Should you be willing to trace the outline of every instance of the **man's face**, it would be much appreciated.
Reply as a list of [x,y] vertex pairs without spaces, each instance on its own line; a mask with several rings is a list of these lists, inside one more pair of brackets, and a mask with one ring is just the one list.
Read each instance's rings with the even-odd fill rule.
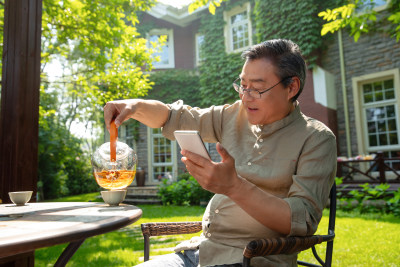
[[294,91],[291,85],[285,88],[282,83],[279,83],[282,80],[275,74],[275,67],[268,59],[257,59],[253,60],[247,60],[242,69],[242,73],[240,74],[241,84],[245,89],[254,89],[259,91],[263,91],[273,86],[278,83],[275,87],[261,95],[261,98],[254,98],[248,95],[248,93],[240,94],[240,97],[247,113],[249,122],[254,125],[265,125],[279,120],[287,116],[294,108],[290,99],[295,95]]

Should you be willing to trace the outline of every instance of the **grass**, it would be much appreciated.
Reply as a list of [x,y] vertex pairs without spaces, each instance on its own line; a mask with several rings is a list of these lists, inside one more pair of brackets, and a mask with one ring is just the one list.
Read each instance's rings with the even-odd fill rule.
[[[334,244],[333,261],[332,266],[400,266],[400,219],[390,215],[368,214],[358,214],[338,211],[336,222],[336,236]],[[143,239],[139,225],[144,222],[169,221],[200,221],[205,208],[196,206],[191,207],[146,205],[139,205],[143,212],[142,218],[134,224],[117,231],[93,237],[86,240],[71,259],[67,266],[133,266],[143,261]],[[174,236],[153,237],[151,243],[151,255],[171,253],[173,247],[181,241],[195,235],[178,235]],[[35,255],[35,266],[53,266],[56,260],[67,244],[36,250]],[[58,199],[53,201],[101,201],[97,198],[98,192],[79,196]],[[323,235],[326,231],[328,222],[328,213],[324,213],[318,232]],[[310,250],[299,254],[299,259],[316,263]],[[320,253],[324,250],[323,245],[319,245],[317,249]]]

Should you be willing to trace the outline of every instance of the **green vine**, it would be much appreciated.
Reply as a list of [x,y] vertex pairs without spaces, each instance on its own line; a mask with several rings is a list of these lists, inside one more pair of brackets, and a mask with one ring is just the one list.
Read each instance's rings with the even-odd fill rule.
[[282,38],[292,40],[300,46],[303,54],[307,60],[308,65],[311,66],[315,63],[317,56],[315,52],[322,46],[322,39],[320,35],[320,21],[317,16],[318,10],[314,0],[303,0],[299,1],[287,0],[273,0],[265,1],[257,0],[254,10],[256,25],[256,29],[257,43],[261,42],[268,39]]
[[341,0],[329,0],[325,1],[313,0],[299,0],[295,1],[291,0],[238,0],[240,1],[231,0],[226,2],[216,9],[215,16],[205,12],[201,20],[200,32],[205,35],[204,42],[202,49],[205,56],[204,62],[200,67],[200,79],[201,87],[200,91],[203,105],[214,105],[226,103],[231,103],[238,98],[237,94],[233,89],[231,85],[233,80],[239,75],[243,62],[239,53],[233,53],[227,54],[225,50],[224,30],[225,22],[223,18],[223,12],[228,11],[236,6],[250,2],[253,12],[251,20],[254,33],[253,38],[253,43],[259,43],[266,40],[277,38],[282,38],[291,39],[299,45],[310,69],[314,66],[323,47],[323,43],[320,34],[321,26],[323,22],[317,15],[321,9],[334,7],[343,1]]
[[154,83],[153,87],[149,92],[147,98],[152,99],[159,100],[165,103],[171,103],[177,100],[181,99],[192,106],[200,106],[200,97],[199,92],[200,84],[198,75],[194,71],[179,69],[173,69],[171,70],[159,71],[152,73],[150,77],[150,81]]
[[243,61],[240,56],[240,53],[233,53],[227,54],[225,49],[224,30],[225,22],[223,16],[223,12],[231,9],[239,5],[249,2],[248,0],[243,0],[239,1],[229,1],[216,9],[215,15],[211,15],[207,13],[203,14],[200,25],[200,32],[205,35],[203,46],[201,47],[204,57],[204,61],[200,67],[200,81],[201,85],[200,92],[202,100],[202,104],[206,106],[228,103],[232,103],[239,98],[232,86],[232,82],[237,78],[241,71]]

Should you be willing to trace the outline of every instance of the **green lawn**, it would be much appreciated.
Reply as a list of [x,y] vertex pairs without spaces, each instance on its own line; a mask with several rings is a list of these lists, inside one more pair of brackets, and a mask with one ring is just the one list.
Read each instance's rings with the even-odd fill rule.
[[[336,237],[334,245],[333,266],[400,266],[400,218],[387,215],[358,215],[351,213],[338,212],[336,223]],[[147,205],[139,205],[143,212],[142,218],[134,224],[120,230],[87,239],[72,258],[67,266],[132,266],[143,261],[143,239],[139,225],[144,222],[169,221],[191,221],[200,220],[205,208],[196,206],[189,207]],[[171,252],[167,248],[172,248],[181,240],[187,239],[191,236],[180,235],[176,236],[152,237],[151,255],[165,254]],[[35,252],[35,266],[53,266],[65,245],[61,245],[48,248],[40,249]],[[101,201],[97,197],[99,193],[95,193],[64,199],[59,199],[56,201]],[[326,233],[328,218],[326,212],[321,222],[318,233]],[[313,257],[311,251],[300,253],[299,259],[310,261]],[[316,249],[322,251],[322,245]]]

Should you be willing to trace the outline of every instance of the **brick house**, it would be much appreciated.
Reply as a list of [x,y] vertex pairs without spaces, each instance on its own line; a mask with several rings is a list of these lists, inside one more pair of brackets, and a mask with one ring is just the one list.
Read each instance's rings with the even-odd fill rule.
[[[400,150],[400,116],[399,112],[400,100],[400,43],[393,38],[380,34],[363,35],[356,44],[347,33],[343,33],[340,39],[338,34],[330,35],[331,40],[321,56],[318,65],[309,70],[304,90],[299,99],[302,112],[325,123],[337,135],[339,155],[348,156],[373,153],[377,151],[383,151],[391,156],[397,156]],[[162,61],[155,63],[155,72],[171,69],[181,69],[196,70],[201,61],[199,52],[202,36],[198,33],[200,12],[208,12],[207,7],[189,14],[185,8],[180,9],[158,3],[153,9],[142,16],[141,23],[150,22],[155,26],[147,35],[147,39],[154,40],[161,35],[167,35],[168,39],[160,55]],[[185,169],[180,160],[179,148],[175,141],[169,141],[162,136],[159,129],[151,129],[141,124],[137,130],[130,121],[120,127],[120,138],[136,149],[138,156],[138,164],[147,174],[146,185],[157,185],[161,178],[175,179]],[[249,2],[223,13],[226,25],[221,38],[225,38],[226,53],[241,51],[252,45],[252,32],[254,28],[249,17],[253,8]],[[216,152],[214,144],[207,144],[213,159],[218,160],[219,156]],[[384,11],[384,5],[379,8]]]

